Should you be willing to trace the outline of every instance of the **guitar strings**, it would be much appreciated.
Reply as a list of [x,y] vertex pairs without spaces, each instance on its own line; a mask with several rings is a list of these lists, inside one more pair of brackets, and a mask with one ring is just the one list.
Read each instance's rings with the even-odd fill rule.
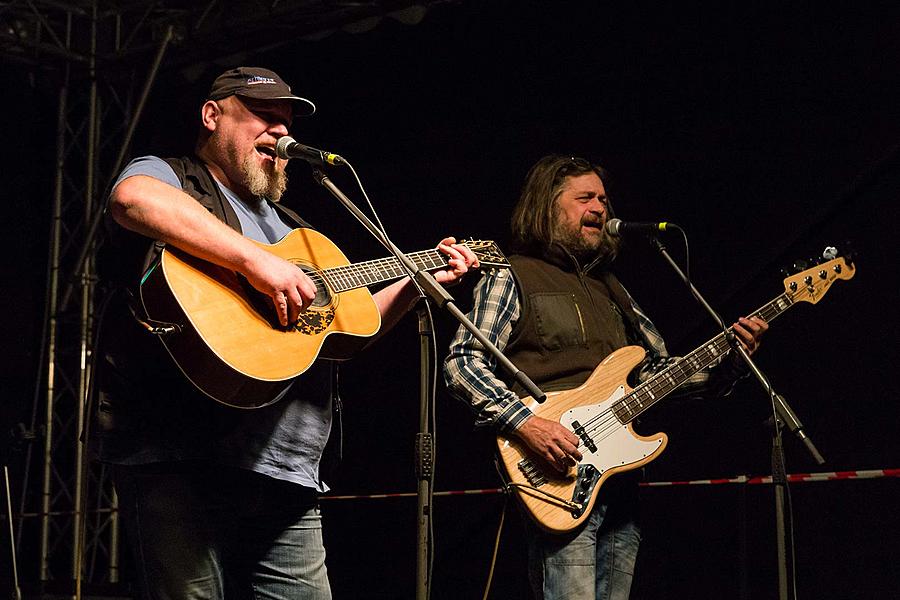
[[[639,386],[604,411],[588,420],[581,427],[592,442],[605,440],[622,426],[630,422],[653,403],[682,384],[692,375],[709,365],[721,353],[727,350],[730,344],[724,334],[720,334],[711,340]],[[769,322],[793,305],[793,299],[785,293],[753,313]],[[626,422],[622,422],[615,413],[616,407],[625,407],[631,416]],[[648,404],[637,398],[645,392],[650,393],[652,401]],[[689,375],[683,368],[689,364],[696,368]],[[662,378],[667,378],[670,385],[668,391]],[[585,445],[582,440],[578,446],[579,451]],[[676,377],[672,378],[673,372],[678,372]],[[635,405],[641,408],[635,410]]]
[[[332,268],[307,271],[306,273],[317,286],[324,285],[336,292],[345,291],[385,280],[383,273],[388,272],[389,276],[396,276],[403,275],[404,271],[396,258],[384,258],[351,265],[344,265]],[[425,250],[407,255],[419,268],[430,269],[446,265],[446,261],[438,250]]]
[[[683,369],[688,363],[695,365],[694,373],[704,368],[721,353],[723,344],[727,347],[727,341],[722,334],[720,340],[716,339],[688,355],[669,367],[664,371],[639,386],[612,406],[586,422],[583,426],[586,435],[593,441],[602,441],[606,439],[652,404],[639,399],[645,392],[650,394],[654,401],[661,398],[660,391],[667,393],[679,386],[691,376]],[[625,407],[631,417],[623,423],[615,413],[616,407]],[[670,382],[668,391],[662,380],[663,377],[669,377]],[[698,353],[707,355],[699,361],[694,355]],[[714,345],[714,350],[709,350],[710,345]],[[672,378],[674,372],[679,372],[676,376]]]
[[[390,278],[402,276],[406,272],[396,257],[388,257],[350,265],[343,265],[325,269],[318,269],[306,271],[307,276],[316,284],[317,288],[322,285],[335,292],[340,292],[380,282]],[[413,252],[406,255],[419,268],[428,270],[447,265],[447,258],[436,249]],[[486,246],[490,249],[490,243],[478,241],[461,242],[461,244],[475,251]]]

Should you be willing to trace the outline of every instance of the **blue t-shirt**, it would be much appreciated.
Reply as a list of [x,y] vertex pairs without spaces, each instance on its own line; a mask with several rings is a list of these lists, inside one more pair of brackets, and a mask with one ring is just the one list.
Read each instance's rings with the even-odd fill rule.
[[[324,492],[329,488],[321,481],[319,470],[321,456],[330,433],[332,414],[329,366],[320,361],[296,381],[285,393],[283,399],[263,408],[246,410],[221,406],[198,392],[196,401],[211,403],[203,412],[185,411],[185,415],[168,415],[172,421],[182,418],[211,422],[179,423],[175,435],[168,426],[158,435],[141,439],[141,449],[109,460],[124,464],[140,464],[164,461],[202,459],[220,464],[246,468],[275,478],[289,481]],[[243,235],[263,243],[275,243],[291,231],[268,201],[261,200],[255,205],[248,205],[230,190],[217,181],[219,187],[234,209],[239,219]],[[129,163],[117,179],[116,185],[126,178],[137,175],[150,176],[181,190],[181,183],[170,165],[156,156],[144,156]]]

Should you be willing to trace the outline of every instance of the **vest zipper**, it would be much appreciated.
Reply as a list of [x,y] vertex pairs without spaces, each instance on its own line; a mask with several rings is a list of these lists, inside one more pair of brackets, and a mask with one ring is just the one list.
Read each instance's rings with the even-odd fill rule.
[[[599,259],[595,259],[588,267],[587,269],[583,269],[577,259],[570,253],[567,250],[566,253],[571,260],[575,268],[575,274],[585,294],[591,305],[592,310],[596,312],[597,308],[591,291],[585,280],[585,275],[587,272]],[[579,309],[579,318],[581,318],[581,314]],[[576,308],[577,306],[577,300],[576,302]]]
[[574,306],[575,306],[579,321],[582,335],[582,343],[587,346],[586,332],[581,311],[575,295],[572,294]]

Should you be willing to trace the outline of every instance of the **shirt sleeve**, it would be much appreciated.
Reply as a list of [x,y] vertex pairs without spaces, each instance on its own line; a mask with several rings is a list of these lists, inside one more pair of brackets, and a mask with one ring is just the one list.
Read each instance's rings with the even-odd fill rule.
[[153,156],[143,156],[132,160],[123,170],[119,175],[114,184],[113,188],[126,179],[133,176],[140,175],[152,177],[179,189],[183,188],[175,172],[169,164],[159,157]]
[[[491,426],[503,433],[510,433],[518,428],[532,413],[521,400],[496,374],[498,366],[496,359],[486,351],[480,342],[465,327],[460,327],[450,345],[449,355],[444,364],[444,375],[450,394],[469,404],[476,415],[476,426]],[[475,287],[473,308],[468,316],[487,338],[502,351],[508,344],[512,330],[520,315],[520,306],[515,281],[509,272],[502,270],[485,273]]]

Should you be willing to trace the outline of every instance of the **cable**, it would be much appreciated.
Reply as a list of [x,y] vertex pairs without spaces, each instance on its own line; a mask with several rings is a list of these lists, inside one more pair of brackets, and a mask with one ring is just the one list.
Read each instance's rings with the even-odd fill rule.
[[488,572],[488,575],[482,600],[487,600],[489,596],[498,555],[500,542],[505,520],[505,516],[508,504],[509,495],[508,492],[505,496],[498,526],[492,555]]

